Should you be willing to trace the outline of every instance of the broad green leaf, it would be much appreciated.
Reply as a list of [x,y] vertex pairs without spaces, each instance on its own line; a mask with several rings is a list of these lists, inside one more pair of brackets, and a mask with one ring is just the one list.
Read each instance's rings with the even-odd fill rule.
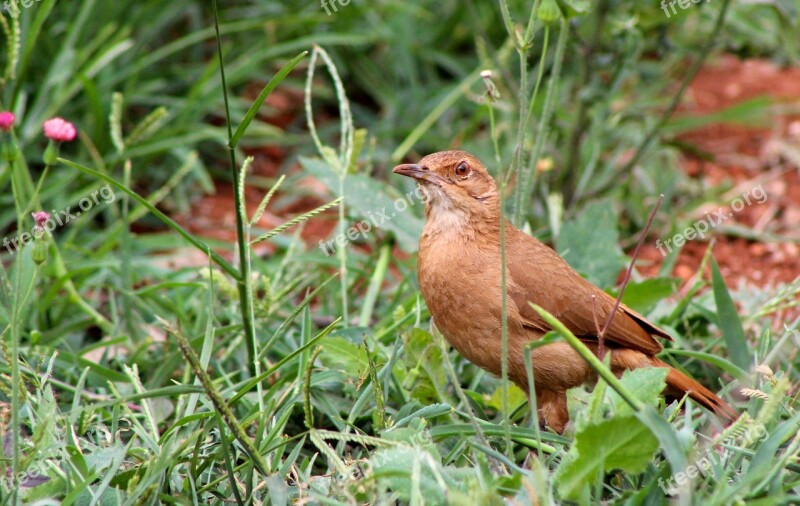
[[443,400],[444,390],[446,383],[445,367],[440,346],[435,341],[431,333],[419,328],[414,328],[404,336],[404,363],[409,372],[403,383],[405,388],[411,389],[411,397],[423,403],[431,403]]
[[271,504],[278,506],[284,506],[289,504],[288,497],[289,492],[287,483],[283,479],[281,475],[273,474],[266,479],[266,484],[269,491],[269,496]]
[[320,341],[323,351],[319,359],[328,367],[345,371],[354,378],[358,378],[361,371],[366,371],[366,359],[365,350],[361,347],[344,338],[336,336],[328,336]]
[[393,442],[403,443],[423,449],[431,453],[434,457],[436,461],[440,461],[441,457],[437,447],[433,442],[432,438],[426,427],[427,423],[424,418],[416,417],[411,421],[407,427],[395,427],[382,433],[382,438]]
[[[633,370],[626,370],[621,379],[622,384],[637,398],[645,403],[653,406],[657,404],[660,395],[666,385],[665,380],[667,373],[667,369],[663,368],[642,368]],[[613,389],[609,389],[609,394],[613,404],[615,416],[634,414],[633,411],[627,403]]]
[[[417,251],[419,238],[424,224],[413,210],[414,207],[421,208],[423,204],[415,195],[402,195],[390,186],[366,174],[349,174],[344,181],[345,210],[354,218],[352,223],[348,223],[348,229],[362,220],[361,232],[354,234],[357,238],[375,234],[375,229],[381,229],[392,233],[401,249],[407,252]],[[339,177],[329,165],[320,159],[300,158],[303,168],[326,185],[332,193],[338,195],[339,187]]]
[[637,283],[632,282],[627,285],[623,295],[622,302],[638,312],[643,313],[649,312],[656,303],[665,298],[670,296],[674,291],[677,281],[675,278],[652,278]]
[[607,287],[614,284],[620,271],[626,264],[625,258],[618,244],[617,219],[611,200],[604,200],[589,205],[576,218],[563,224],[557,243],[557,248],[571,266],[585,275],[592,282],[602,287]]
[[490,506],[503,504],[501,497],[487,486],[485,476],[480,475],[480,466],[465,467],[443,466],[440,462],[440,458],[420,448],[405,446],[379,450],[373,453],[370,459],[372,475],[377,481],[379,490],[387,489],[395,493],[401,503],[415,503],[412,498],[417,500],[416,504],[478,504]]
[[[527,394],[514,384],[510,384],[508,390],[508,397],[510,414],[513,412],[528,400]],[[493,407],[498,411],[502,410],[502,388],[496,388],[486,405]]]
[[[403,501],[409,501],[412,493],[412,488],[416,488],[433,504],[445,504],[447,500],[446,491],[440,485],[434,477],[441,474],[441,465],[428,453],[421,449],[408,446],[402,446],[396,448],[382,449],[375,452],[370,459],[372,466],[373,475],[381,487],[395,492]],[[415,466],[420,467],[422,472],[414,478],[412,470]]]
[[644,471],[659,447],[658,441],[646,426],[632,414],[588,425],[575,436],[575,443],[557,470],[556,479],[558,490],[564,498],[575,499],[581,496],[584,488],[594,482],[600,473],[616,469],[635,474]]

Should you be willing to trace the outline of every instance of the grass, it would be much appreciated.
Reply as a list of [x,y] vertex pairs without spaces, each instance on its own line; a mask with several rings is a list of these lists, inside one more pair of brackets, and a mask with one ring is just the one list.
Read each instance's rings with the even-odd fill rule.
[[[657,6],[604,2],[465,3],[448,2],[349,4],[330,17],[315,4],[232,2],[213,9],[206,1],[88,1],[77,4],[43,0],[13,16],[3,11],[0,109],[17,113],[14,131],[2,134],[0,226],[9,238],[33,226],[28,210],[78,208],[86,195],[105,195],[69,223],[18,251],[4,250],[0,272],[0,416],[3,439],[0,504],[26,504],[393,503],[432,504],[571,503],[667,503],[674,491],[684,503],[791,503],[800,500],[800,448],[793,353],[800,321],[776,321],[782,308],[796,306],[798,283],[749,298],[725,286],[710,247],[688,290],[679,295],[668,274],[644,280],[635,272],[622,300],[653,318],[676,339],[660,357],[732,398],[743,417],[726,429],[689,401],[667,406],[656,399],[665,379],[655,369],[615,378],[595,359],[602,381],[570,393],[573,430],[563,436],[541,430],[521,391],[465,362],[433,331],[413,273],[422,207],[406,201],[407,210],[329,256],[302,238],[304,224],[336,216],[339,237],[383,208],[393,210],[409,188],[380,174],[397,161],[453,146],[464,146],[492,165],[509,191],[505,212],[554,246],[590,279],[611,291],[626,259],[618,244],[639,235],[658,192],[667,196],[652,235],[666,238],[690,203],[680,194],[698,189],[678,169],[674,137],[684,125],[667,114],[681,99],[671,84],[688,78],[687,65],[721,49],[797,63],[797,13],[772,5],[703,4],[667,20]],[[198,237],[173,220],[199,193],[223,190],[214,181],[231,181],[236,245]],[[327,188],[322,207],[288,216],[286,226],[263,230],[261,213],[306,195],[298,179],[310,173]],[[79,139],[60,146],[59,159],[45,171],[40,124],[56,114],[78,124]],[[277,92],[304,93],[305,108],[281,128],[264,120],[275,111],[268,98]],[[261,145],[281,146],[289,153],[276,178],[250,174]],[[764,112],[768,104],[728,112],[729,120]],[[263,195],[255,213],[248,213],[246,186]],[[269,242],[274,253],[256,256],[251,245]],[[491,84],[479,77],[483,69],[492,69]],[[562,328],[557,339],[575,338]]]

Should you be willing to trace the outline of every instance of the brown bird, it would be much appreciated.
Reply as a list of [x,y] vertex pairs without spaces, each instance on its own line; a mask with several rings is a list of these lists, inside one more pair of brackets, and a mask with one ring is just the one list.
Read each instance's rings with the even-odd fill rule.
[[[501,374],[501,289],[500,206],[497,184],[477,157],[463,151],[445,151],[428,155],[415,164],[398,165],[392,172],[417,179],[425,198],[426,222],[419,246],[418,275],[421,290],[436,327],[459,352],[472,362],[496,375]],[[506,222],[506,266],[508,337],[508,375],[523,390],[529,390],[522,351],[526,344],[541,337],[551,329],[528,303],[537,304],[553,314],[597,354],[597,322],[605,322],[615,305],[615,299],[579,275],[552,249]],[[612,369],[617,376],[627,369],[646,367],[663,367],[669,369],[666,379],[668,395],[680,397],[685,394],[726,420],[735,420],[736,414],[729,405],[699,383],[655,357],[663,348],[656,337],[671,339],[669,335],[635,311],[621,303],[603,338]],[[534,349],[532,355],[536,396],[540,419],[553,430],[562,433],[568,421],[566,390],[596,379],[595,373],[567,342],[557,342]]]

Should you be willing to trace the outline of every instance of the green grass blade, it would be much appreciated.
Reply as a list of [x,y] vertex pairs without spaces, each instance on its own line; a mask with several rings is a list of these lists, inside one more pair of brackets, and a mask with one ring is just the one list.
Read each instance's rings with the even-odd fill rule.
[[710,353],[675,348],[667,350],[664,352],[669,355],[676,355],[685,356],[701,360],[714,365],[737,379],[743,379],[747,376],[747,372],[724,358],[718,356]]
[[722,330],[732,362],[741,369],[746,370],[750,368],[751,360],[743,327],[732,299],[725,285],[716,260],[712,258],[711,263],[713,292],[717,310],[718,325]]
[[284,365],[311,347],[331,332],[342,318],[338,318],[321,332],[302,346],[293,351],[271,367],[266,370],[258,376],[253,378],[243,385],[236,394],[229,400],[229,406],[235,403],[249,391],[259,383],[267,378],[278,370]]
[[263,103],[270,94],[308,53],[308,51],[303,51],[294,58],[281,69],[267,84],[260,93],[247,112],[244,118],[236,130],[229,143],[229,147],[233,149],[236,147],[250,124],[255,117]]

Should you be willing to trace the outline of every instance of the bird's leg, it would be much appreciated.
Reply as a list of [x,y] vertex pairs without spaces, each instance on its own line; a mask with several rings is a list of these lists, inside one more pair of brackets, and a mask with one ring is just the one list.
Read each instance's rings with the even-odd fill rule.
[[547,426],[559,434],[563,433],[565,427],[569,420],[569,415],[567,407],[567,399],[565,391],[542,390],[536,392],[537,402],[540,419]]
[[600,361],[604,361],[605,351],[604,340],[605,328],[601,328],[597,316],[596,297],[593,293],[591,296],[593,318],[597,334],[598,339],[597,344],[597,350],[596,354],[600,360]]

